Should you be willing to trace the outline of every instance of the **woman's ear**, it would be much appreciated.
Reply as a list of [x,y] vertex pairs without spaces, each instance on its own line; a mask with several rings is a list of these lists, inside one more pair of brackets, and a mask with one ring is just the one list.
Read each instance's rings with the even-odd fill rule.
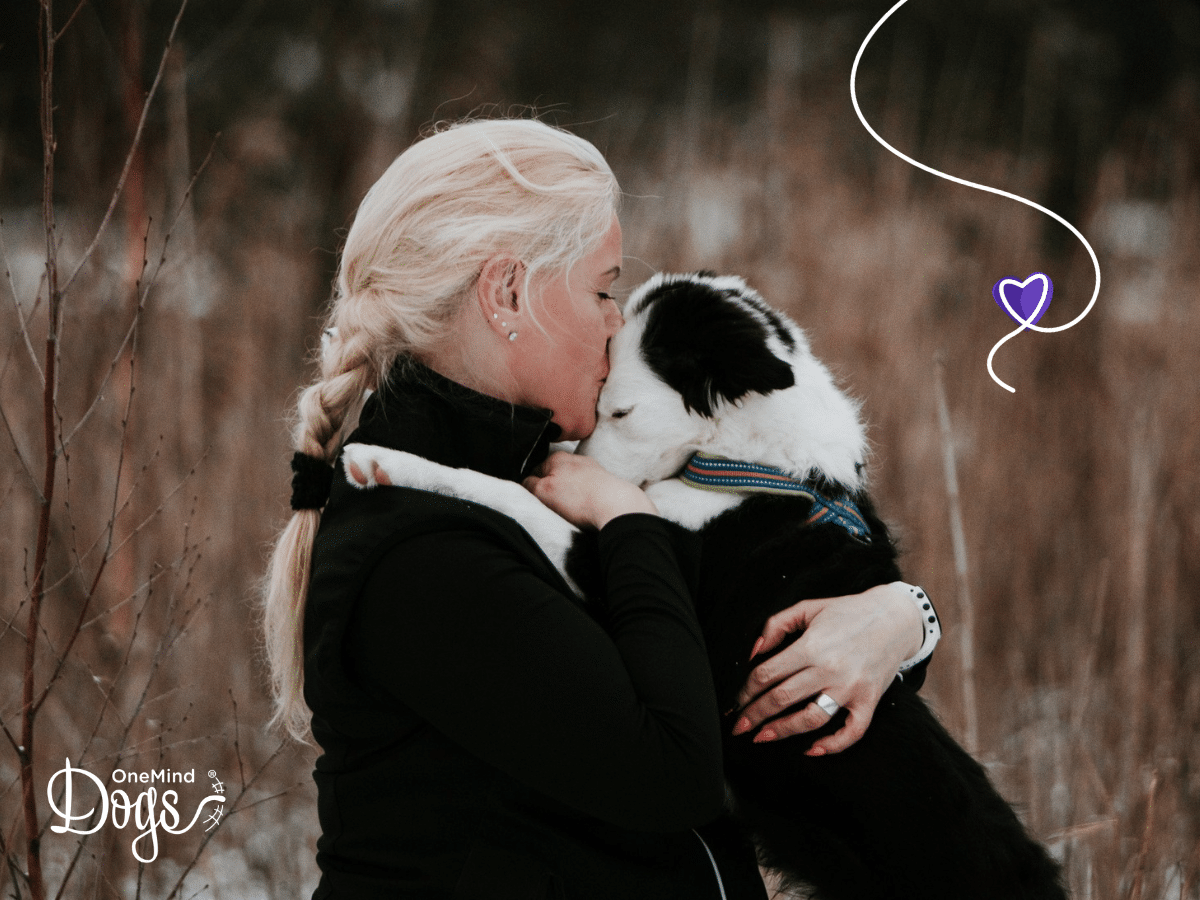
[[510,331],[525,307],[525,268],[522,262],[509,255],[498,254],[487,260],[482,269],[477,285],[477,300],[486,320],[497,330]]

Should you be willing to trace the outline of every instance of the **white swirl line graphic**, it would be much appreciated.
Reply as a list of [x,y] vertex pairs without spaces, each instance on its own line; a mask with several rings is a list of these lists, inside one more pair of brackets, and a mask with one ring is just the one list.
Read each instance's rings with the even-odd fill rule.
[[[910,164],[928,173],[959,184],[991,193],[1017,201],[1048,215],[1067,228],[1081,241],[1091,258],[1095,272],[1095,287],[1091,298],[1084,310],[1074,319],[1063,325],[1052,327],[1043,327],[1016,316],[1017,321],[1021,323],[1020,327],[1004,337],[993,347],[987,361],[988,373],[996,383],[1006,390],[1015,393],[1015,389],[1001,381],[992,370],[992,358],[1000,346],[1026,329],[1044,333],[1053,333],[1065,330],[1080,322],[1091,310],[1099,294],[1101,279],[1099,263],[1093,248],[1080,232],[1070,223],[1054,212],[1033,201],[999,189],[958,178],[939,171],[915,160],[894,148],[875,131],[863,116],[858,102],[855,85],[858,67],[864,52],[869,42],[879,29],[908,0],[899,0],[875,25],[866,36],[855,57],[850,78],[851,97],[855,112],[863,125],[876,141],[893,154]],[[1036,318],[1036,311],[1029,319]]]

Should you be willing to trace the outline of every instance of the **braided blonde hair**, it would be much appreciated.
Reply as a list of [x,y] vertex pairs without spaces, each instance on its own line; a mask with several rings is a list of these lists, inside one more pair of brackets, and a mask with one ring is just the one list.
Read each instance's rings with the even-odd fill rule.
[[[326,321],[326,335],[332,335],[322,354],[320,378],[299,396],[294,449],[333,463],[340,449],[343,426],[369,390],[377,390],[397,359],[419,359],[445,341],[486,260],[504,251],[525,263],[526,290],[536,273],[564,271],[600,244],[610,227],[619,203],[619,188],[604,158],[588,141],[535,120],[485,120],[455,124],[417,142],[399,156],[364,197],[343,247],[334,297]],[[275,703],[273,721],[301,740],[308,731],[308,715],[303,699],[303,614],[320,511],[297,510],[276,541],[263,593],[263,628]]]

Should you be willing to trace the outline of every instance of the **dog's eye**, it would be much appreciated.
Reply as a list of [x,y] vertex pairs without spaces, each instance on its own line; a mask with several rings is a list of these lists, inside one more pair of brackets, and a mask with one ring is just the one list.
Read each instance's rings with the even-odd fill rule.
[[625,417],[632,411],[632,407],[624,409],[616,410],[610,415],[614,419],[620,419]]

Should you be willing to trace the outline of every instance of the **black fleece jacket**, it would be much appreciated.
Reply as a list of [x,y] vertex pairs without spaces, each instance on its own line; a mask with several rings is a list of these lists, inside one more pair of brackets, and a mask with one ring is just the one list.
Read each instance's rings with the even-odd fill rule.
[[[511,519],[479,505],[401,487],[360,491],[346,484],[339,469],[316,542],[304,624],[305,693],[321,754],[315,769],[321,830],[317,860],[323,873],[315,898],[530,898],[694,900],[721,896],[708,851],[718,859],[727,900],[765,898],[751,849],[722,816],[724,789],[717,703],[688,584],[698,566],[698,542],[694,535],[653,515],[631,514],[614,519],[599,533],[605,596],[591,609],[580,604],[532,540]],[[411,363],[394,371],[385,388],[369,400],[353,441],[379,444],[516,481],[542,461],[558,431],[548,412],[511,406],[463,387]]]

